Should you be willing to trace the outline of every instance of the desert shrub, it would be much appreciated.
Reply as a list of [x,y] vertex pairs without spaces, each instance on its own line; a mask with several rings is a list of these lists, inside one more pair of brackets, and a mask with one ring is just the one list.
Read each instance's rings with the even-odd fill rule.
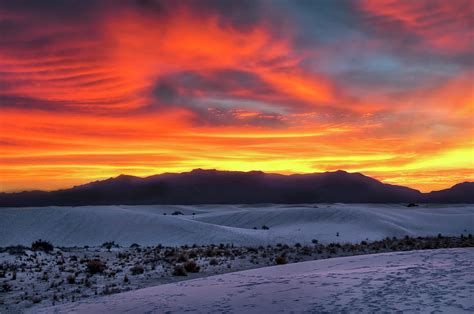
[[76,278],[74,275],[69,275],[67,278],[67,282],[70,284],[75,284]]
[[185,215],[180,211],[175,211],[170,215]]
[[104,295],[108,295],[118,293],[120,292],[120,290],[119,288],[114,285],[116,284],[109,284],[111,285],[106,285],[103,289],[102,294]]
[[425,250],[428,249],[433,249],[433,245],[432,247],[431,243],[425,243],[421,245],[421,248]]
[[300,248],[302,245],[300,243],[296,243],[294,246],[297,248]]
[[262,228],[262,230],[269,230],[269,227],[265,225],[263,225]]
[[114,241],[110,241],[108,242],[104,242],[101,246],[107,249],[108,250],[109,250],[113,247],[119,247],[118,244],[117,245]]
[[183,263],[188,261],[188,258],[186,254],[180,254],[178,257],[178,262]]
[[138,248],[141,246],[139,244],[135,243],[134,243],[130,245],[130,248]]
[[4,282],[1,287],[2,287],[2,291],[4,292],[8,292],[12,290],[12,286],[9,283],[5,282]]
[[278,266],[279,265],[287,264],[288,262],[286,257],[282,255],[275,257],[275,262]]
[[410,203],[405,206],[407,207],[416,207],[420,205],[414,203]]
[[120,252],[117,254],[117,258],[120,259],[127,259],[129,255],[128,253],[124,252]]
[[89,276],[87,276],[83,279],[83,283],[86,287],[90,288],[92,285],[91,281],[90,280]]
[[213,257],[217,255],[217,253],[215,249],[211,247],[208,247],[205,252],[205,255],[208,257]]
[[409,237],[410,236],[405,236],[404,240],[405,244],[409,246],[413,246],[415,244],[415,240],[414,239]]
[[25,246],[19,245],[15,245],[17,246],[11,246],[6,248],[5,250],[11,255],[24,255],[27,248]]
[[187,272],[194,273],[198,273],[200,271],[200,267],[195,261],[191,260],[184,264],[184,267]]
[[90,274],[103,273],[106,268],[106,267],[105,263],[98,259],[93,259],[95,260],[90,260],[88,261],[86,266],[87,268],[87,270]]
[[54,248],[54,246],[49,242],[40,239],[34,242],[33,242],[31,246],[32,250],[37,251],[51,252]]
[[214,258],[209,261],[209,265],[216,266],[214,265],[218,265],[218,260]]
[[313,244],[317,244],[320,242],[316,239],[313,239],[312,242]]
[[126,283],[130,282],[129,281],[129,279],[127,275],[125,275],[124,278],[123,282]]
[[33,296],[35,297],[32,297],[32,302],[35,304],[40,303],[42,301],[41,297],[37,296]]
[[195,250],[191,250],[189,253],[189,258],[197,258],[198,256],[197,252]]
[[143,274],[144,272],[144,267],[141,265],[137,265],[133,266],[130,270],[132,274],[132,275],[136,275]]
[[173,271],[173,276],[187,276],[187,274],[186,270],[184,266],[180,264],[176,264]]
[[247,250],[248,253],[258,253],[258,249],[253,247],[248,247]]

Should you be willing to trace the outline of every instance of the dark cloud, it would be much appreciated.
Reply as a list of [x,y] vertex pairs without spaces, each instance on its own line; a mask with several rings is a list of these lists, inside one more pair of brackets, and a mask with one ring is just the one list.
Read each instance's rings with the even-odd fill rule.
[[[473,25],[469,8],[471,2],[460,0],[448,5],[440,1],[418,1],[413,8],[402,2],[401,13],[416,14],[419,29],[406,24],[402,18],[363,8],[360,1],[304,0],[276,0],[272,1],[228,0],[163,1],[155,0],[68,0],[0,0],[0,10],[3,14],[0,20],[0,53],[21,58],[31,66],[57,68],[53,70],[36,70],[36,77],[47,76],[50,84],[72,84],[77,88],[100,87],[107,88],[110,84],[119,83],[113,75],[77,74],[92,64],[106,60],[107,54],[98,39],[108,38],[100,26],[105,17],[118,16],[120,12],[132,11],[158,20],[174,14],[181,9],[186,9],[200,19],[216,18],[220,27],[237,29],[243,32],[262,26],[273,36],[273,40],[288,39],[295,55],[302,56],[297,66],[304,71],[326,76],[337,88],[339,95],[360,99],[371,93],[399,94],[412,92],[418,88],[436,88],[472,66],[474,59],[472,52],[450,47],[433,48],[433,41],[441,34],[465,34]],[[224,111],[253,106],[260,111],[270,114],[280,114],[285,111],[294,112],[313,106],[324,111],[327,104],[313,104],[286,96],[252,72],[231,68],[194,71],[184,71],[160,77],[154,84],[151,103],[139,110],[159,110],[170,106],[186,108],[205,117],[211,116],[207,110],[211,98],[211,105]],[[16,106],[24,108],[51,108],[56,110],[62,105],[69,110],[76,105],[80,108],[103,103],[105,108],[119,99],[88,99],[65,102],[52,102],[48,106],[44,100],[9,94],[2,97],[2,106]],[[4,90],[14,90],[15,85],[32,84],[26,80],[2,69],[0,85]],[[273,59],[256,60],[258,65],[285,74],[284,55]],[[234,119],[233,113],[223,114],[222,121]],[[270,99],[272,95],[279,95],[278,100]],[[47,61],[44,56],[55,57]]]
[[159,79],[154,88],[154,94],[159,101],[166,104],[179,102],[182,97],[197,96],[198,94],[207,96],[207,97],[227,95],[237,91],[242,91],[245,95],[258,97],[263,94],[274,93],[276,91],[256,74],[251,72],[228,69],[221,69],[217,70],[200,72],[185,71],[168,75]]
[[225,108],[208,108],[206,109],[199,109],[195,111],[195,115],[192,121],[193,124],[203,126],[201,125],[222,126],[230,125],[239,126],[254,126],[277,127],[284,127],[286,123],[283,116],[279,114],[268,112],[250,113],[250,114],[244,110],[231,109]]

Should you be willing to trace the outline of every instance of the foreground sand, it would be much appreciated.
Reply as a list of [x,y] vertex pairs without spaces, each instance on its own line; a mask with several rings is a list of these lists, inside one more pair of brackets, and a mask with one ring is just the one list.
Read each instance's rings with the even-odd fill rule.
[[135,246],[129,247],[119,247],[110,242],[99,247],[77,248],[54,248],[43,241],[40,247],[36,241],[34,249],[20,246],[0,248],[0,312],[19,312],[29,308],[50,306],[159,285],[195,278],[199,278],[251,269],[266,267],[278,264],[293,263],[323,259],[335,259],[339,257],[388,252],[456,248],[474,248],[474,237],[470,234],[457,237],[447,237],[440,235],[433,237],[401,238],[387,238],[381,241],[369,242],[363,241],[358,244],[342,244],[334,243],[327,245],[316,243],[309,245],[296,244],[292,246],[281,244],[274,246],[246,247],[237,247],[229,245],[190,246],[172,247],[155,246],[143,247]]
[[223,312],[248,313],[309,312],[385,312],[404,311],[417,312],[472,313],[474,309],[474,248],[463,248],[389,253],[330,259],[276,266],[221,275],[169,284],[42,309],[35,308],[30,312],[39,313],[149,313],[178,312],[218,313]]

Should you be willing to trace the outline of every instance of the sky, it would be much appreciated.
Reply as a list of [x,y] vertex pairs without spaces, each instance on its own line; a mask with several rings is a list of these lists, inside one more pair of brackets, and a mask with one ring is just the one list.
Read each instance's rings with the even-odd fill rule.
[[0,191],[54,190],[123,174],[143,176],[167,172],[182,172],[196,168],[249,171],[254,170],[287,174],[343,170],[363,173],[387,183],[403,185],[426,191],[444,189],[460,182],[474,180],[474,148],[473,91],[474,73],[473,2],[469,0],[394,1],[390,0],[233,1],[73,0],[0,0]]

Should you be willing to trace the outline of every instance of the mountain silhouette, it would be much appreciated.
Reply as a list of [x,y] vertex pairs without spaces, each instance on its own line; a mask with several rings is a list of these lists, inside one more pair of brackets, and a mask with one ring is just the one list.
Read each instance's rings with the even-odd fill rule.
[[474,203],[474,183],[461,183],[449,189],[428,193],[422,193],[417,190],[401,186],[386,184],[359,173],[351,173],[340,171],[320,173],[287,175],[266,173],[259,171],[241,172],[196,169],[190,172],[178,173],[167,173],[143,178],[125,175],[86,184],[67,189],[49,192],[39,191],[30,191],[15,193],[0,193],[0,207],[48,206],[115,205],[164,204],[244,204],[267,203],[331,203],[335,202],[350,203],[413,203],[417,202],[434,203]]
[[463,183],[459,183],[448,189],[437,191],[430,192],[425,194],[425,198],[429,200],[433,203],[474,203],[474,182],[465,182]]

